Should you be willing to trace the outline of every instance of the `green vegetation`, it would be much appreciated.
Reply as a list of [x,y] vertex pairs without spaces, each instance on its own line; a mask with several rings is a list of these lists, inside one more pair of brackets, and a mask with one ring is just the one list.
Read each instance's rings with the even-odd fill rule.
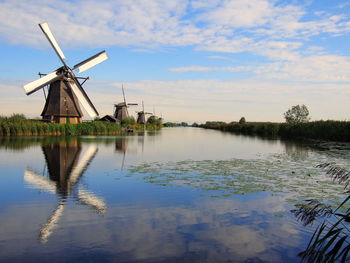
[[130,117],[125,117],[122,121],[122,125],[132,125],[136,123],[135,118],[132,116],[128,116]]
[[218,195],[225,197],[236,195],[243,195],[253,193],[268,192],[276,196],[285,196],[287,201],[295,204],[304,199],[315,199],[326,202],[333,207],[339,206],[340,202],[346,195],[343,190],[343,186],[336,182],[326,174],[320,173],[320,169],[314,165],[322,161],[333,162],[338,158],[333,156],[333,153],[325,156],[323,151],[310,153],[309,155],[307,148],[298,148],[299,144],[291,143],[286,148],[286,153],[268,155],[265,159],[239,159],[217,160],[186,160],[174,162],[170,161],[166,162],[147,162],[128,167],[128,174],[125,176],[134,176],[149,183],[166,186],[177,187],[185,186],[198,190],[209,195]]
[[228,131],[237,133],[250,135],[255,134],[273,136],[278,136],[281,124],[277,123],[244,123],[242,124],[235,122],[228,123],[219,121],[215,121],[209,122],[209,121],[204,124],[199,125],[200,127],[208,129],[215,129],[224,131]]
[[[349,226],[350,212],[349,204],[350,196],[347,196],[341,204],[334,209],[328,203],[326,204],[314,199],[305,200],[303,203],[294,205],[296,208],[290,211],[305,225],[310,225],[316,222],[319,224],[310,240],[306,249],[299,254],[303,262],[349,262],[350,242],[350,230]],[[350,172],[344,168],[338,165],[334,162],[329,162],[317,165],[317,167],[327,170],[327,174],[336,182],[340,184],[345,184],[345,191],[349,184],[349,178]]]
[[162,118],[159,118],[153,115],[151,116],[147,119],[147,124],[157,126],[162,126]]
[[239,119],[239,124],[245,124],[246,122],[246,121],[245,117],[241,117],[240,121]]
[[320,121],[293,123],[272,123],[268,122],[262,123],[248,123],[240,124],[236,122],[227,123],[225,122],[207,122],[203,124],[199,127],[210,129],[215,129],[250,135],[254,134],[266,136],[278,136],[290,138],[303,138],[338,141],[350,141],[350,121]]
[[350,121],[334,121],[330,120],[324,121],[317,121],[309,122],[309,111],[305,105],[297,105],[292,107],[286,112],[284,114],[286,121],[285,123],[259,122],[247,122],[243,116],[238,123],[236,122],[227,123],[220,121],[209,121],[204,124],[199,125],[200,127],[210,129],[215,129],[250,135],[273,136],[279,136],[289,138],[301,138],[336,141],[350,141]]
[[[98,134],[109,135],[120,134],[124,128],[138,130],[144,129],[143,125],[135,124],[135,120],[129,118],[125,123],[121,125],[113,123],[103,122],[99,121],[85,122],[78,124],[66,124],[48,123],[36,120],[27,119],[23,114],[14,114],[9,117],[0,116],[0,136],[21,136],[44,135],[100,135]],[[155,124],[147,124],[145,129],[154,130],[158,129],[162,126]]]
[[188,123],[184,122],[179,123],[171,122],[166,122],[162,125],[165,127],[187,127],[189,126]]
[[287,123],[304,123],[309,121],[310,120],[309,116],[309,112],[306,106],[304,105],[294,105],[296,106],[292,106],[292,108],[288,110],[284,114],[285,119]]

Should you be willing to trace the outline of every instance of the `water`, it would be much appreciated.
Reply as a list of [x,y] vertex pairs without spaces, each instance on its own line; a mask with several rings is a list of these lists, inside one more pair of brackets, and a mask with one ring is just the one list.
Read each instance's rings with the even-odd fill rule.
[[96,262],[299,262],[297,254],[304,250],[317,224],[305,227],[290,212],[294,205],[307,198],[316,198],[335,206],[344,196],[344,186],[338,184],[315,165],[331,160],[348,169],[350,163],[348,145],[328,144],[328,150],[312,147],[308,144],[243,136],[196,128],[166,128],[161,131],[135,136],[87,136],[75,138],[24,137],[14,138],[0,138],[0,249],[0,262]]

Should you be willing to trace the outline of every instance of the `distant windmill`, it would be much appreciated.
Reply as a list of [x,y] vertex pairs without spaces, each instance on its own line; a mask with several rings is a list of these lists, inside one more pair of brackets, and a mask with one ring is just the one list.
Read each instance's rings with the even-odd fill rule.
[[73,195],[77,201],[90,207],[100,213],[105,213],[107,208],[106,205],[102,199],[94,195],[89,191],[85,190],[82,186],[76,187],[81,177],[96,154],[97,152],[97,147],[93,144],[86,150],[81,158],[79,158],[82,149],[81,149],[80,145],[72,144],[62,144],[56,145],[51,145],[43,146],[43,152],[45,156],[49,174],[49,178],[38,174],[28,169],[25,170],[24,175],[24,180],[38,190],[56,194],[60,196],[57,206],[45,224],[43,224],[40,230],[39,239],[43,243],[47,242],[53,231],[57,225],[59,220],[63,213],[65,205],[69,196]]
[[140,124],[145,124],[146,122],[146,115],[150,114],[151,116],[152,114],[153,113],[145,112],[144,109],[144,103],[142,100],[142,111],[137,112],[137,123]]
[[122,84],[122,90],[124,102],[119,103],[114,105],[115,107],[114,118],[115,118],[121,122],[122,122],[122,120],[129,116],[128,110],[127,109],[129,106],[138,105],[137,103],[127,103],[126,101],[124,89]]
[[73,69],[69,68],[65,62],[66,59],[62,51],[56,41],[49,27],[48,23],[45,22],[38,25],[50,43],[63,65],[62,67],[51,73],[46,75],[38,73],[45,76],[23,86],[26,94],[29,95],[46,86],[46,85],[50,85],[48,94],[44,108],[41,114],[44,120],[59,123],[80,123],[83,115],[79,105],[79,101],[91,118],[98,116],[98,112],[87,95],[78,79],[72,71],[76,69],[80,73],[108,59],[105,50],[75,65]]

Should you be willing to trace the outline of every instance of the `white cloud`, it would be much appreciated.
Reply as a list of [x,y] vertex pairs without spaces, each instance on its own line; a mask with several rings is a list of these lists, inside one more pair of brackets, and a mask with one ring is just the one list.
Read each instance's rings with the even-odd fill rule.
[[[350,95],[348,85],[337,83],[316,83],[312,84],[303,82],[288,83],[257,80],[234,80],[228,81],[208,79],[206,80],[186,80],[170,81],[148,80],[125,82],[118,82],[90,80],[84,85],[85,89],[101,116],[113,113],[113,104],[122,101],[121,84],[123,83],[128,101],[139,103],[144,100],[146,111],[153,111],[153,106],[158,114],[162,113],[167,121],[204,122],[208,120],[221,120],[229,122],[244,116],[250,121],[283,121],[283,114],[291,105],[304,104],[308,106],[313,120],[322,119],[331,119],[346,120],[350,114],[348,99]],[[39,116],[44,106],[45,100],[41,90],[29,96],[25,96],[21,86],[27,80],[19,80],[11,82],[2,81],[0,88],[0,96],[7,99],[1,99],[0,110],[1,114],[8,115],[14,113],[23,113],[31,117]],[[131,113],[141,108],[137,106],[129,109]]]
[[234,52],[251,51],[264,55],[264,43],[271,41],[282,43],[272,48],[276,50],[284,49],[283,44],[287,39],[296,38],[304,38],[323,33],[341,34],[350,33],[350,23],[348,17],[342,14],[328,14],[316,19],[303,21],[307,13],[302,6],[292,5],[278,5],[275,1],[263,0],[246,1],[242,0],[220,1],[162,1],[158,0],[148,1],[143,0],[117,1],[110,0],[101,2],[94,0],[85,1],[79,0],[74,2],[53,0],[48,2],[40,0],[27,2],[5,0],[0,3],[0,10],[2,17],[0,24],[0,34],[2,39],[14,44],[25,44],[35,46],[45,47],[45,43],[36,23],[48,20],[59,42],[66,47],[87,46],[101,47],[106,46],[135,46],[139,47],[184,46],[191,45],[200,50],[206,50],[222,52]]
[[[341,13],[323,13],[319,16],[309,16],[307,10],[302,5],[280,4],[276,1],[260,0],[245,1],[241,0],[179,1],[144,0],[114,1],[79,0],[75,1],[44,0],[30,1],[17,1],[5,0],[0,3],[0,11],[2,15],[0,22],[0,38],[12,44],[49,47],[36,23],[47,20],[63,50],[80,46],[103,47],[107,46],[130,47],[134,50],[146,50],[180,46],[189,46],[195,50],[216,52],[210,58],[225,59],[217,53],[232,53],[247,52],[261,60],[261,55],[268,60],[264,62],[243,63],[250,66],[211,66],[195,65],[172,68],[168,70],[178,73],[192,71],[204,73],[210,71],[225,71],[230,72],[250,70],[252,80],[193,80],[171,81],[143,80],[126,83],[126,88],[133,94],[129,96],[138,101],[145,100],[146,104],[153,105],[168,116],[169,120],[201,121],[222,119],[227,121],[236,120],[243,115],[250,120],[265,120],[281,121],[285,106],[303,103],[309,105],[312,115],[315,119],[326,118],[345,119],[350,114],[345,97],[350,95],[345,84],[350,81],[350,59],[343,55],[328,54],[325,49],[314,44],[308,47],[308,40],[314,36],[325,36],[344,35],[350,33],[350,21],[348,16]],[[43,95],[38,93],[26,98],[19,87],[27,81],[9,82],[5,80],[0,86],[0,95],[8,99],[1,99],[0,110],[1,114],[11,114],[15,104],[18,111],[34,116],[40,115],[43,105]],[[92,82],[86,85],[90,97],[102,114],[111,114],[113,104],[120,96],[119,92],[111,93],[119,83],[111,82]],[[321,105],[330,104],[330,100],[334,102],[331,110],[327,110]],[[284,81],[299,81],[287,85]],[[99,88],[90,90],[95,85]],[[280,84],[273,80],[281,80]]]
[[199,72],[218,71],[226,71],[231,72],[246,71],[251,69],[248,67],[242,66],[238,66],[220,67],[215,67],[197,66],[190,66],[186,67],[182,67],[172,68],[167,69],[172,72]]
[[313,56],[308,56],[299,58],[292,61],[277,62],[265,65],[262,66],[256,69],[256,73],[263,74],[265,78],[274,78],[278,79],[299,81],[320,82],[350,82],[350,58],[342,56],[328,55],[315,55]]

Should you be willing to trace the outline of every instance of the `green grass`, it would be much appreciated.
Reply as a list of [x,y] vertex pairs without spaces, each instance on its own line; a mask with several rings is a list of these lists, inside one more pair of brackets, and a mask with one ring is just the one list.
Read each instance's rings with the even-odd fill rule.
[[336,121],[328,120],[326,121],[316,121],[296,124],[284,123],[272,123],[268,122],[262,123],[249,123],[241,124],[234,122],[229,123],[216,121],[217,122],[207,122],[199,126],[203,128],[213,129],[251,135],[255,134],[265,136],[279,136],[289,138],[302,138],[326,140],[339,141],[350,141],[350,121]]
[[[67,124],[47,123],[37,120],[32,120],[28,119],[22,114],[14,114],[9,117],[0,116],[0,136],[22,136],[45,135],[71,135],[75,136],[84,135],[112,135],[119,134],[127,129],[132,129],[138,131],[144,129],[143,125],[137,124],[129,124],[121,125],[113,123],[103,122],[99,121],[85,122],[78,124]],[[159,130],[163,125],[148,124],[144,127],[148,130]]]

